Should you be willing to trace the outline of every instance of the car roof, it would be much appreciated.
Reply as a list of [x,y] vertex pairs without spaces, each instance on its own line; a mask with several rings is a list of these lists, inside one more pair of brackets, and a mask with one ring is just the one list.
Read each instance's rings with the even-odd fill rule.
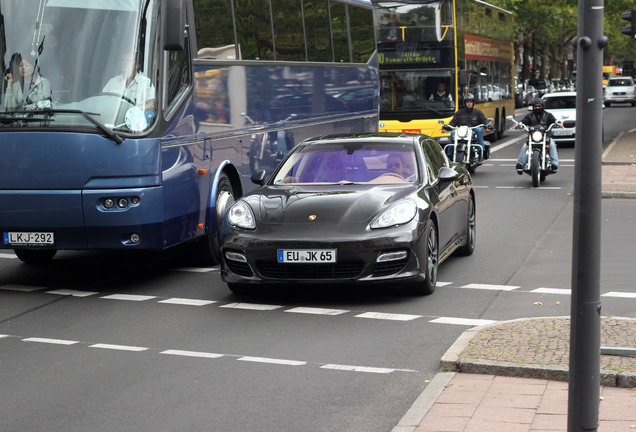
[[576,96],[576,92],[569,91],[571,92],[559,92],[544,94],[542,98],[544,99],[560,97],[569,97]]
[[335,134],[313,137],[305,139],[301,144],[316,144],[334,142],[342,143],[346,141],[365,142],[376,142],[380,141],[385,142],[394,142],[397,144],[414,144],[420,140],[428,138],[427,136],[417,134],[407,133],[379,132],[374,133],[359,133]]

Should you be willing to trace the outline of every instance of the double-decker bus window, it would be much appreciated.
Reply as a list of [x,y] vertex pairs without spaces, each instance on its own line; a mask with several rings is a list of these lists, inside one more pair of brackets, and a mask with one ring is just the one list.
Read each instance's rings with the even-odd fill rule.
[[329,30],[329,9],[327,0],[303,0],[305,27],[307,41],[308,61],[330,62],[333,61],[333,54],[331,38],[331,34]]
[[351,60],[349,47],[348,28],[346,5],[339,3],[331,2],[330,12],[331,18],[332,36],[334,48],[335,62],[350,62]]
[[240,58],[244,60],[275,60],[274,56],[271,20],[269,2],[244,0],[237,0],[235,4],[236,14],[236,22],[240,54]]
[[271,3],[273,16],[276,56],[276,61],[306,61],[305,38],[303,28],[303,20],[300,0],[276,0]]
[[[380,130],[396,132],[415,132],[446,139],[439,125],[449,121],[456,110],[463,107],[463,95],[469,92],[474,94],[477,107],[493,120],[494,125],[492,141],[504,133],[506,115],[514,112],[514,102],[512,98],[513,30],[512,13],[478,0],[429,0],[421,2],[373,0],[374,8],[381,83]],[[467,70],[468,83],[460,82],[459,70]]]
[[193,0],[198,57],[203,58],[208,58],[219,59],[234,58],[235,44],[231,0]]
[[369,58],[375,49],[374,36],[374,29],[368,25],[372,22],[372,11],[370,10],[356,7],[349,5],[349,14],[352,43],[352,54],[354,62],[365,63]]

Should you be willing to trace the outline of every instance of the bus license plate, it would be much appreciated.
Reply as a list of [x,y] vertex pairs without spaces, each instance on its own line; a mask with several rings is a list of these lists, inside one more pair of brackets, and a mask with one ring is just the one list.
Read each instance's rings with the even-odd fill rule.
[[37,246],[54,245],[54,233],[50,232],[3,232],[3,240],[5,245],[33,245]]
[[278,250],[278,263],[336,263],[336,249],[311,249],[309,250]]

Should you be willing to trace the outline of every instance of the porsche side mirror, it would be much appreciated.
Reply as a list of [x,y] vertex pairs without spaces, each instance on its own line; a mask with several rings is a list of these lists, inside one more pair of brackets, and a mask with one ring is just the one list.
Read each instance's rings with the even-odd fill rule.
[[260,186],[262,186],[265,184],[266,172],[265,170],[259,170],[258,172],[251,176],[251,182]]
[[459,176],[459,173],[452,169],[452,168],[443,166],[445,167],[441,167],[438,173],[438,178],[443,181],[452,181],[456,180]]

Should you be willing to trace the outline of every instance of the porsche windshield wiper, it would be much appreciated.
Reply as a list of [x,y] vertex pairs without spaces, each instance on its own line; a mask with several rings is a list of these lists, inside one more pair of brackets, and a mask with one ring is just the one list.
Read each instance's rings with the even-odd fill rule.
[[93,117],[100,115],[96,113],[88,113],[82,110],[58,109],[44,108],[46,109],[28,110],[16,110],[6,111],[0,115],[0,123],[6,125],[18,122],[26,123],[37,122],[48,122],[53,121],[53,114],[78,114],[82,116],[103,132],[106,136],[120,145],[124,140],[112,130]]

